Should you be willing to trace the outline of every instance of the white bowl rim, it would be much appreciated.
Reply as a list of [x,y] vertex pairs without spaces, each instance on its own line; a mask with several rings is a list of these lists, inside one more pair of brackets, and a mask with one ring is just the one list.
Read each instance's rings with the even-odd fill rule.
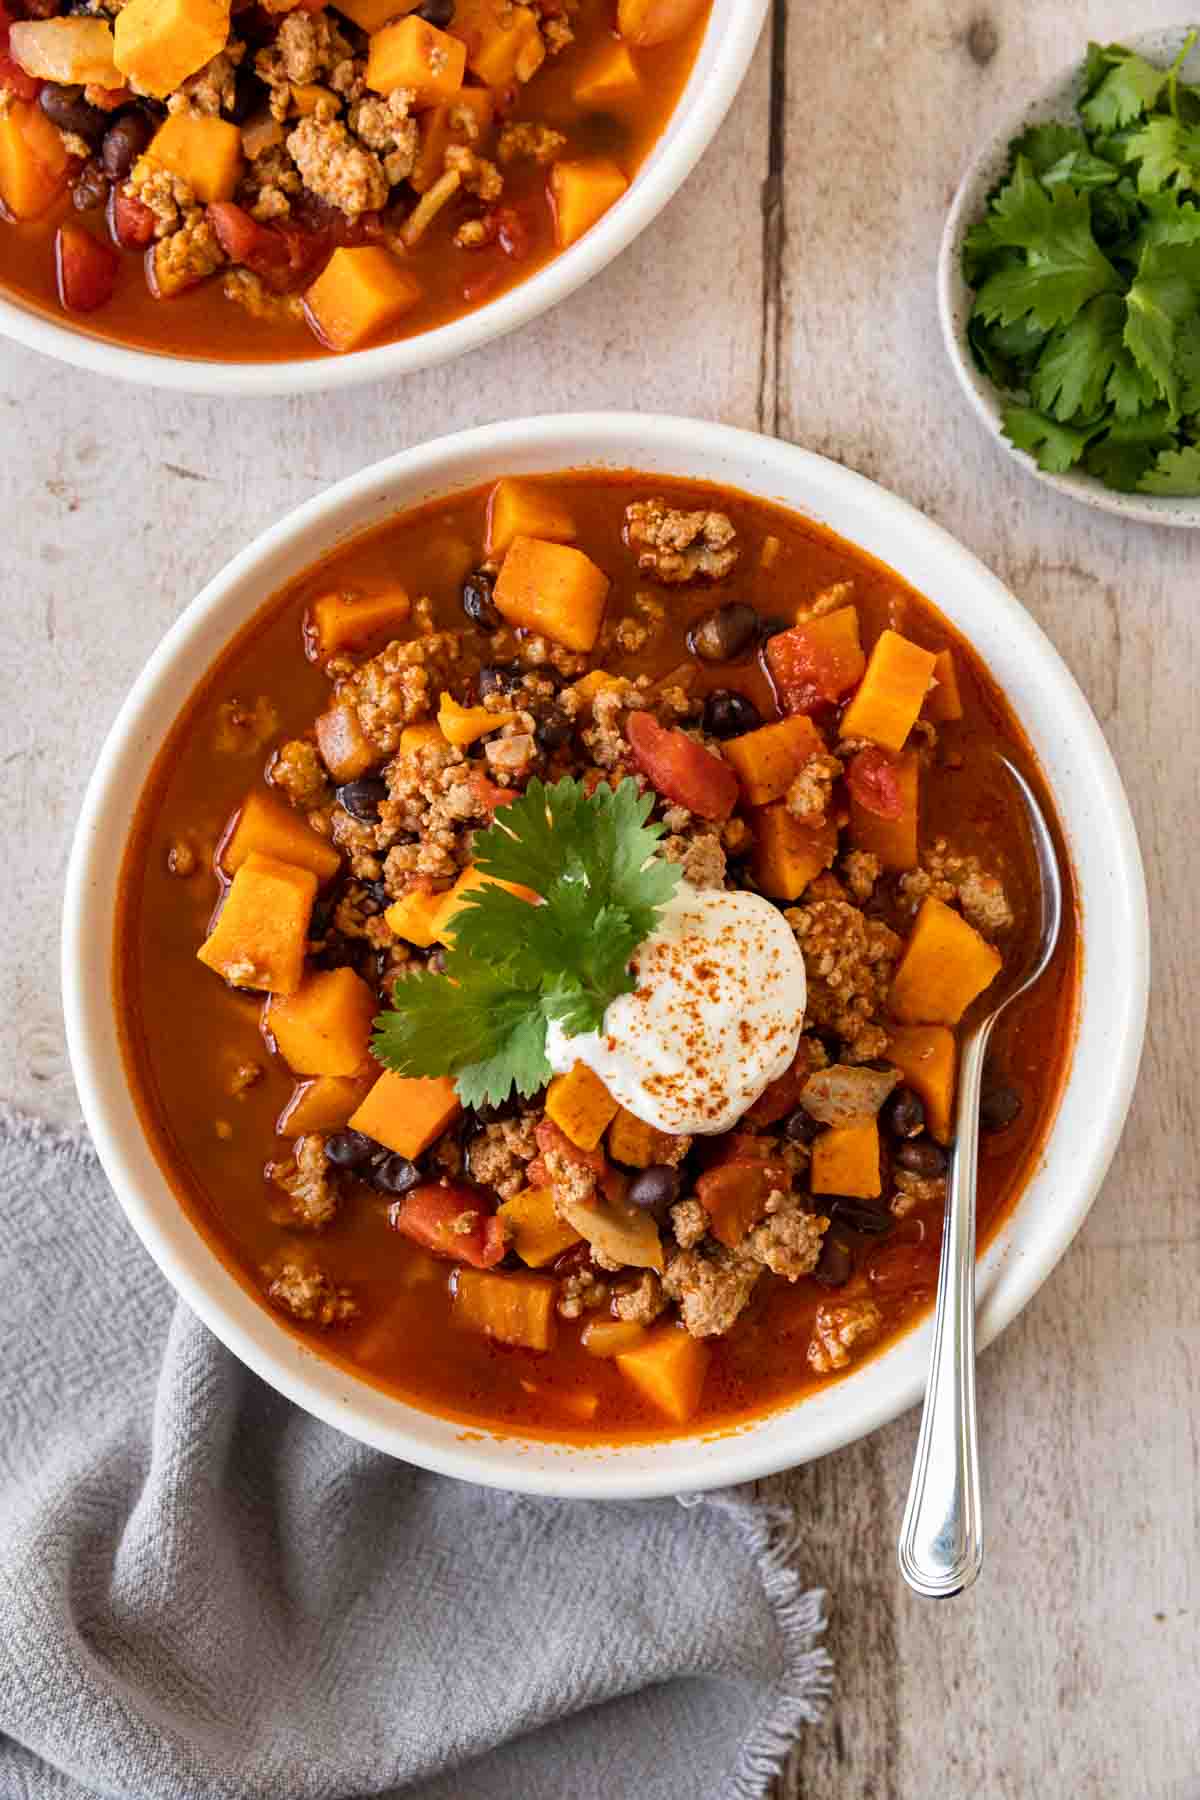
[[[982,213],[986,196],[1006,164],[1009,145],[1028,125],[1046,119],[1072,117],[1083,59],[1081,54],[1010,114],[971,161],[958,186],[943,229],[937,264],[937,301],[943,339],[956,377],[973,410],[1005,452],[1039,481],[1074,500],[1131,521],[1181,528],[1200,528],[1200,497],[1125,494],[1111,489],[1086,472],[1060,474],[1040,469],[1033,457],[1004,436],[1000,392],[976,365],[966,336],[973,296],[962,275],[961,248],[966,232]],[[1182,24],[1123,36],[1121,42],[1140,54],[1176,54],[1192,27]]]
[[[981,609],[1054,699],[1055,734],[1077,746],[1087,765],[1078,785],[1096,811],[1111,867],[1081,899],[1113,909],[1115,950],[1103,970],[1108,1042],[1080,1098],[1072,1065],[1047,1148],[1053,1145],[1071,1096],[1089,1128],[1072,1142],[1070,1190],[1039,1223],[1038,1251],[1007,1257],[1007,1242],[1037,1174],[980,1263],[979,1343],[986,1345],[1026,1304],[1058,1261],[1085,1217],[1116,1149],[1135,1082],[1144,1032],[1149,973],[1149,928],[1144,875],[1132,818],[1111,753],[1083,694],[1034,619],[974,555],[907,502],[852,471],[804,449],[732,427],[663,416],[598,412],[506,421],[455,434],[382,460],[299,506],[239,553],[196,597],[167,633],[135,682],[97,758],[73,841],[66,883],[62,945],[62,979],[68,1046],[86,1123],[117,1198],[153,1258],[196,1315],[257,1374],[307,1411],[378,1449],[445,1474],[526,1493],[626,1499],[729,1486],[824,1455],[889,1421],[921,1397],[928,1350],[929,1320],[822,1394],[730,1431],[633,1445],[580,1446],[526,1439],[439,1419],[355,1379],[292,1338],[227,1271],[185,1214],[149,1149],[124,1078],[111,999],[113,902],[131,806],[179,703],[172,699],[165,722],[152,721],[158,693],[169,683],[186,693],[215,658],[191,654],[246,582],[303,536],[316,534],[328,548],[339,540],[338,522],[365,505],[393,510],[484,480],[470,465],[511,470],[518,454],[525,468],[633,467],[686,470],[689,458],[712,467],[724,457],[756,472],[741,488],[820,520],[823,506],[859,508],[893,536],[898,554],[936,554],[949,593],[975,588]],[[215,655],[279,582],[221,622]],[[1075,803],[1057,795],[1059,815],[1066,832]],[[391,490],[406,483],[421,490],[391,501]],[[104,982],[89,978],[102,957]]]
[[[22,345],[84,370],[170,391],[245,397],[302,394],[349,388],[438,366],[510,333],[562,301],[616,258],[658,215],[695,167],[722,123],[742,83],[760,35],[769,0],[716,0],[692,71],[669,121],[621,199],[575,244],[495,300],[427,332],[363,351],[273,362],[226,363],[143,350],[81,332],[0,293],[0,331]],[[711,43],[712,66],[699,82],[696,75]]]

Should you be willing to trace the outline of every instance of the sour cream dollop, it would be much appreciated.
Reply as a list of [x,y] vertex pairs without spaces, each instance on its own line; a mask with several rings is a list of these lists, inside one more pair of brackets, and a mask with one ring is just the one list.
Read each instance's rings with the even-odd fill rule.
[[793,932],[777,909],[757,894],[697,889],[682,881],[660,913],[658,926],[632,959],[637,988],[610,1003],[598,1032],[569,1037],[553,1022],[547,1032],[547,1054],[554,1071],[565,1074],[578,1060],[590,1067],[620,1104],[644,1122],[672,1134],[715,1134],[729,1129],[796,1057],[806,1001],[805,964]]

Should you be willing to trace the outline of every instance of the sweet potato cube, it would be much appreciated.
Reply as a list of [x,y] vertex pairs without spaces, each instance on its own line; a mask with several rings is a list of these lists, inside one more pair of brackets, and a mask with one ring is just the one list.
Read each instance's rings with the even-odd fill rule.
[[677,1424],[684,1424],[693,1416],[699,1404],[711,1354],[706,1346],[677,1325],[669,1324],[652,1330],[640,1345],[616,1356],[617,1367],[649,1402]]
[[576,524],[570,512],[551,492],[538,483],[502,478],[493,486],[488,503],[486,549],[489,558],[499,559],[503,557],[516,537],[521,536],[549,542],[571,543],[577,535]]
[[197,952],[197,958],[232,985],[286,995],[294,993],[301,986],[311,913],[318,885],[315,873],[252,851],[237,870],[210,935]]
[[387,250],[377,245],[336,248],[326,268],[305,294],[305,312],[311,326],[328,347],[341,353],[359,348],[375,336],[393,327],[423,297],[420,284]]
[[362,1077],[348,1077],[321,1075],[298,1084],[276,1123],[276,1130],[279,1135],[293,1138],[313,1132],[330,1133],[343,1130],[376,1078],[374,1071]]
[[902,1023],[957,1024],[970,1003],[992,982],[1002,966],[1001,956],[960,913],[934,897],[927,897],[921,905],[893,981],[889,1003],[893,1016]]
[[438,933],[449,890],[434,892],[415,888],[409,890],[385,909],[384,917],[389,927],[396,935],[419,948],[429,948],[438,941]]
[[678,1140],[670,1134],[661,1131],[643,1121],[619,1105],[608,1130],[607,1143],[608,1153],[613,1160],[628,1167],[643,1169],[670,1162]]
[[763,806],[783,798],[795,777],[810,757],[825,749],[820,734],[806,715],[796,714],[744,734],[727,742],[724,747],[725,757],[738,774],[744,801],[751,806]]
[[16,221],[32,220],[45,212],[58,196],[66,181],[69,159],[59,132],[36,103],[12,99],[6,111],[0,111],[0,201]]
[[573,100],[579,106],[601,109],[635,98],[641,92],[641,77],[625,42],[610,39],[591,58],[576,79],[572,91]]
[[370,36],[397,18],[416,10],[422,0],[339,0],[337,9]]
[[548,1188],[529,1188],[512,1197],[497,1210],[512,1232],[512,1246],[520,1258],[530,1267],[543,1267],[572,1245],[580,1241],[580,1234],[555,1212],[553,1191]]
[[349,1125],[395,1152],[411,1159],[422,1155],[461,1113],[461,1105],[451,1077],[406,1077],[389,1070],[380,1076],[350,1119]]
[[487,88],[507,88],[515,81],[528,82],[545,60],[545,47],[534,13],[527,5],[507,5],[505,0],[456,0],[452,33],[463,41],[466,54],[466,66]]
[[494,601],[500,613],[511,625],[547,635],[572,650],[589,652],[596,643],[610,584],[607,576],[588,556],[570,546],[519,535],[511,543],[494,587]]
[[924,1106],[928,1131],[938,1142],[946,1144],[952,1136],[958,1055],[954,1033],[947,1027],[938,1025],[895,1027],[890,1036],[885,1058],[902,1073],[906,1083],[918,1094]]
[[531,904],[536,904],[538,897],[532,890],[520,884],[504,881],[495,882],[495,878],[485,874],[472,864],[462,871],[451,889],[441,897],[441,905],[436,922],[436,940],[447,946],[453,941],[453,919],[473,890],[494,883]]
[[618,1105],[598,1076],[585,1063],[577,1062],[569,1072],[555,1077],[548,1086],[545,1101],[545,1114],[575,1146],[587,1152],[595,1149],[618,1111]]
[[148,157],[187,185],[202,203],[233,199],[243,166],[241,135],[238,126],[218,117],[180,112],[170,115],[159,128],[147,150]]
[[417,723],[403,728],[400,738],[400,751],[407,755],[414,755],[435,745],[444,745],[446,741],[439,725],[434,719]]
[[877,1198],[882,1191],[878,1121],[871,1119],[850,1125],[827,1128],[814,1139],[811,1151],[811,1189],[814,1194],[835,1194],[866,1199]]
[[444,172],[446,149],[461,144],[477,149],[492,131],[496,105],[491,92],[485,87],[463,87],[451,100],[425,111],[420,122],[420,144],[415,165],[409,178],[410,184],[417,193],[425,193]]
[[548,190],[555,223],[556,242],[559,249],[565,249],[578,240],[626,191],[629,185],[627,177],[612,159],[598,156],[573,160],[559,160],[552,166],[548,180]]
[[114,57],[118,68],[141,92],[164,99],[224,48],[230,30],[230,0],[129,0],[116,17],[114,28]]
[[906,752],[897,759],[896,771],[903,811],[898,819],[887,819],[859,803],[851,786],[849,835],[854,848],[876,855],[885,871],[909,871],[917,866],[919,813],[920,765],[917,752]]
[[841,722],[841,734],[846,739],[864,738],[895,752],[901,750],[922,709],[936,662],[935,655],[890,629],[884,631],[874,646],[861,683]]
[[625,40],[639,47],[648,47],[659,44],[683,33],[697,20],[704,9],[705,0],[618,0],[618,30]]
[[352,970],[346,967],[310,973],[295,995],[272,997],[264,1012],[264,1026],[274,1039],[279,1053],[295,1074],[304,1075],[353,1076],[367,1064],[371,1027],[378,1005],[372,989]]
[[308,610],[306,617],[306,633],[322,658],[347,650],[357,652],[372,643],[389,640],[411,615],[411,602],[406,590],[397,586],[374,594],[364,595],[335,591],[316,600]]
[[818,826],[802,822],[789,812],[783,800],[754,811],[751,822],[754,838],[752,869],[761,892],[772,899],[795,901],[817,875],[832,865],[837,851],[837,826],[831,819]]
[[922,711],[924,717],[936,723],[958,721],[964,716],[957,666],[953,651],[945,649],[936,654],[933,671],[934,685],[926,695]]
[[508,1345],[544,1352],[552,1347],[555,1331],[555,1304],[559,1285],[553,1278],[460,1268],[454,1277],[454,1316],[456,1323]]
[[332,90],[320,83],[311,82],[307,83],[292,83],[290,89],[292,103],[298,115],[304,117],[312,116],[323,102],[330,102],[336,108],[339,104],[338,98]]
[[465,707],[455,701],[448,692],[443,692],[440,698],[437,724],[440,732],[447,742],[461,748],[468,746],[483,736],[512,722],[517,715],[511,711],[494,712],[483,706]]
[[364,734],[353,705],[336,703],[315,719],[315,734],[320,755],[336,782],[341,783],[356,779],[383,760],[383,755]]
[[333,878],[341,867],[341,856],[335,846],[312,829],[289,805],[262,789],[255,789],[246,798],[236,817],[236,822],[219,852],[218,861],[226,874],[234,875],[250,855],[257,854],[297,867],[311,870],[321,884]]
[[388,94],[397,88],[411,89],[415,97],[412,105],[418,108],[433,106],[452,98],[462,87],[466,64],[466,47],[461,41],[411,13],[374,33],[370,39],[365,77],[367,86],[377,93]]
[[589,1354],[605,1358],[614,1358],[643,1344],[648,1334],[646,1327],[634,1322],[593,1316],[584,1327],[580,1335],[580,1341]]

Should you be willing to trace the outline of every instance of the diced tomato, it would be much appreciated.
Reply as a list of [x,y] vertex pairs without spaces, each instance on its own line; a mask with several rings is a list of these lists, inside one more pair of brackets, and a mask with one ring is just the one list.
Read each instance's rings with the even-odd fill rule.
[[662,727],[648,712],[632,712],[625,727],[637,765],[661,795],[703,818],[714,821],[728,819],[738,798],[739,784],[732,767],[679,729]]
[[476,803],[492,814],[500,807],[510,805],[518,796],[516,790],[503,788],[494,783],[480,770],[474,770],[468,775],[467,784]]
[[763,1139],[750,1133],[732,1131],[710,1140],[704,1160],[707,1168],[714,1169],[732,1163],[750,1161],[765,1161],[768,1153]]
[[811,1047],[802,1039],[795,1058],[784,1074],[770,1083],[744,1116],[748,1122],[765,1127],[776,1123],[794,1111],[799,1104],[800,1091],[807,1081],[812,1067]]
[[331,227],[323,225],[310,229],[293,226],[262,225],[234,202],[222,201],[209,204],[208,216],[222,248],[232,261],[247,267],[275,292],[287,292],[307,285],[330,256],[333,241]]
[[904,807],[896,760],[883,750],[872,746],[858,752],[849,762],[846,773],[847,783],[853,800],[858,806],[882,819],[894,821],[902,818]]
[[602,1150],[585,1151],[573,1144],[553,1121],[547,1118],[542,1120],[537,1127],[535,1135],[538,1146],[543,1155],[551,1151],[556,1152],[564,1159],[586,1167],[595,1175],[599,1182],[607,1172],[609,1166]]
[[860,677],[862,670],[861,652],[856,652],[850,644],[829,643],[814,639],[802,625],[771,637],[766,647],[766,659],[782,708],[789,713],[811,713],[822,705],[838,701]]
[[115,184],[110,193],[108,216],[110,232],[115,242],[124,250],[143,251],[153,242],[156,222],[154,213],[141,201],[125,194]]
[[[479,1191],[464,1184],[430,1184],[419,1185],[391,1207],[388,1220],[394,1228],[435,1254],[482,1269],[492,1268],[502,1260],[506,1252],[506,1237],[502,1220],[484,1210],[483,1197]],[[474,1214],[469,1231],[454,1230],[454,1221],[461,1221],[466,1214]]]
[[90,312],[106,304],[113,294],[120,258],[113,246],[96,238],[79,225],[64,224],[57,231],[55,249],[59,296],[64,307],[75,312]]

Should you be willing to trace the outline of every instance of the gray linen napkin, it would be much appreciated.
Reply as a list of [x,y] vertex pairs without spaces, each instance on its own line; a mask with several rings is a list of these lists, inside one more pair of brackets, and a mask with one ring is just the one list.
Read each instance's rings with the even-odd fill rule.
[[425,1800],[742,1799],[765,1792],[800,1724],[816,1717],[829,1684],[819,1594],[800,1591],[792,1521],[735,1494],[696,1504],[541,1502],[430,1475],[365,1448],[296,1409],[246,1370],[174,1297],[122,1217],[88,1143],[0,1109],[0,1796],[147,1800],[333,1800],[402,1794]]

